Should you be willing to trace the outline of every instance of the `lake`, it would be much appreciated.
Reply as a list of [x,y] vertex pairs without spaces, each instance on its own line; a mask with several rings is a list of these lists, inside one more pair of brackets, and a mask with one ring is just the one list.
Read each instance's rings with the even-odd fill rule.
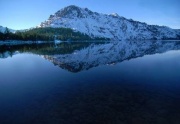
[[121,41],[117,42],[77,42],[54,44],[47,44],[7,45],[0,45],[0,123],[3,124],[96,124],[179,124],[180,122],[180,41]]

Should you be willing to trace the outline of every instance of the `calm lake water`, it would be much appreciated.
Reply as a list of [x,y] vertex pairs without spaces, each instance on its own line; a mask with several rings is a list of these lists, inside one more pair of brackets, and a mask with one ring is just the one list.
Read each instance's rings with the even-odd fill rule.
[[180,41],[121,41],[110,43],[79,43],[43,44],[39,44],[8,46],[0,46],[0,124],[96,124],[94,123],[103,124],[180,124]]

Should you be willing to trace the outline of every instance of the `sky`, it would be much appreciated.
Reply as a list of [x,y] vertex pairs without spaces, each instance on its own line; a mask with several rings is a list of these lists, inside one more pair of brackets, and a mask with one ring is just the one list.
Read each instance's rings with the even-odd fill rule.
[[93,11],[106,14],[116,13],[126,18],[131,19],[138,21],[145,22],[148,24],[153,24],[162,26],[167,26],[171,28],[178,29],[180,29],[180,0],[0,0],[0,25],[6,27],[17,30],[20,29],[26,29],[37,26],[38,25],[42,22],[48,19],[50,15],[67,6],[71,5],[75,5],[83,8],[87,8]]

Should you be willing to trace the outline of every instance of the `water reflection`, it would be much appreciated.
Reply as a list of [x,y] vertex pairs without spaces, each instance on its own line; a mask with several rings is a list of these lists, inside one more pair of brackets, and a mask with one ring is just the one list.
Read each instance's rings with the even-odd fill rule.
[[71,53],[75,50],[80,50],[80,49],[88,47],[89,45],[93,43],[96,44],[101,44],[105,42],[95,42],[97,43],[91,42],[77,42],[71,43],[65,42],[63,43],[58,44],[50,43],[33,44],[29,44],[13,45],[0,45],[0,58],[4,58],[11,57],[16,54],[19,53],[31,53],[41,55],[49,55],[66,54]]
[[78,72],[83,70],[87,70],[93,67],[95,67],[101,65],[106,65],[106,64],[110,65],[115,64],[121,62],[125,60],[129,60],[133,58],[141,57],[145,55],[160,53],[166,52],[170,50],[176,50],[180,49],[180,42],[170,41],[123,41],[121,42],[115,42],[106,44],[102,44],[96,45],[98,44],[93,44],[89,46],[88,47],[74,52],[70,54],[50,55],[45,55],[44,57],[60,67],[72,72]]
[[[170,124],[168,123],[177,124],[180,120],[180,72],[180,51],[175,51],[180,49],[180,42],[176,41],[121,41],[123,42],[103,43],[63,43],[58,45],[50,44],[41,44],[9,46],[0,46],[1,59],[0,60],[0,72],[1,76],[0,81],[0,123],[5,124],[50,124],[54,123],[61,124],[82,124],[90,123],[117,124],[122,123],[126,124],[133,123],[142,124],[146,123],[151,124]],[[156,54],[157,53],[163,53],[170,50],[175,50],[164,54]],[[156,55],[150,56],[143,56],[155,53]],[[45,58],[45,59],[40,58],[37,54]],[[114,66],[106,66],[108,65],[117,64]],[[53,63],[59,66],[55,66],[51,63]],[[70,73],[72,72],[81,72],[79,73]],[[138,59],[132,59],[138,57]],[[82,71],[88,69],[88,71]],[[33,55],[28,53],[33,53]]]
[[40,55],[44,58],[48,60],[62,68],[72,72],[78,72],[83,70],[87,70],[93,67],[95,67],[101,65],[112,65],[121,62],[125,60],[128,60],[146,55],[154,54],[159,53],[163,53],[172,50],[179,50],[180,48],[180,41],[122,41],[118,42],[112,42],[108,43],[100,42],[77,42],[71,43],[51,44],[43,44],[23,45],[9,46],[3,45],[5,46],[0,46],[0,58],[4,58],[11,57],[16,54],[21,53],[28,52]]

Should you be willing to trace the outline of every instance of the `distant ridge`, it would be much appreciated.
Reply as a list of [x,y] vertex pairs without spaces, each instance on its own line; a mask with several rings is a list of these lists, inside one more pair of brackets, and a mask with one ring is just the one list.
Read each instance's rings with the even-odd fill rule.
[[[0,32],[3,33],[5,32],[7,27],[0,26]],[[13,32],[12,33],[16,32],[16,30],[10,29],[8,27],[9,32]]]

